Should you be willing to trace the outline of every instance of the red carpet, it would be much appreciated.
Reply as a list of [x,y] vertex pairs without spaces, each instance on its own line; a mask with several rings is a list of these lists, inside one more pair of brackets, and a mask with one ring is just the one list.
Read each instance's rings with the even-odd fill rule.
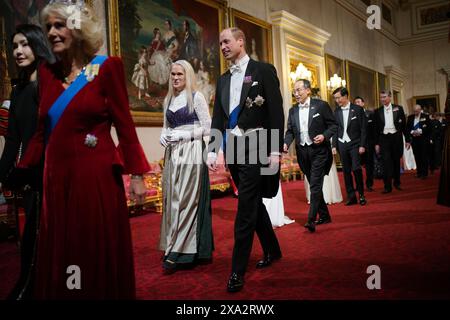
[[[199,266],[191,270],[180,271],[170,276],[161,275],[161,253],[157,249],[161,216],[154,213],[132,218],[138,299],[313,299],[450,299],[450,208],[436,206],[438,175],[424,181],[415,179],[413,173],[402,175],[403,191],[394,191],[388,195],[381,195],[382,182],[376,179],[375,192],[367,193],[368,205],[364,207],[358,206],[346,207],[342,204],[330,206],[333,223],[317,227],[316,234],[311,234],[303,228],[308,207],[305,198],[303,181],[282,183],[286,214],[297,222],[276,230],[283,252],[283,258],[265,270],[256,270],[254,265],[261,256],[261,249],[256,237],[243,292],[229,295],[225,289],[230,270],[233,239],[233,226],[237,200],[229,196],[213,200],[213,225],[216,249],[213,264]],[[14,278],[19,265],[16,247],[10,243],[0,243],[0,298],[4,298],[14,283]],[[381,290],[368,290],[366,286],[366,268],[371,265],[378,265],[381,269]]]

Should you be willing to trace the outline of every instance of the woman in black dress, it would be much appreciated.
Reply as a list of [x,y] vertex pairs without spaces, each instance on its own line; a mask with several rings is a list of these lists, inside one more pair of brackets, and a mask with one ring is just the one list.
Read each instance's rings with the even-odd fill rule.
[[19,73],[17,84],[12,90],[8,121],[8,127],[4,150],[0,162],[0,181],[2,185],[22,195],[25,212],[25,225],[21,245],[21,267],[19,279],[9,298],[14,299],[24,299],[30,291],[34,246],[38,218],[37,214],[40,206],[40,191],[42,168],[29,170],[19,169],[15,167],[21,157],[25,153],[28,143],[35,132],[37,124],[38,108],[38,68],[40,63],[44,61],[53,62],[54,59],[41,28],[35,25],[25,24],[17,26],[12,38],[13,53]]

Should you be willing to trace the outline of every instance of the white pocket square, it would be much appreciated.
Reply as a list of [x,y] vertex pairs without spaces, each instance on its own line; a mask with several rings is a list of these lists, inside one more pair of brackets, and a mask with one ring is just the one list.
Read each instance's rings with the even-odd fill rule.
[[251,86],[252,86],[252,87],[257,85],[260,83],[256,81],[254,81]]
[[355,117],[352,117],[351,120],[357,119],[356,115]]
[[317,113],[313,115],[313,118],[315,118],[321,115],[318,113]]

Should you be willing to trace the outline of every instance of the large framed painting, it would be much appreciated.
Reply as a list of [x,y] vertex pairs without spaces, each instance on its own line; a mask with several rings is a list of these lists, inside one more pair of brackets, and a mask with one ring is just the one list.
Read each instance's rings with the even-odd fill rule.
[[440,105],[439,96],[440,95],[436,94],[435,95],[415,96],[413,98],[413,108],[416,104],[420,105],[425,112],[430,113],[439,112],[440,110]]
[[377,85],[376,72],[363,66],[357,64],[346,60],[347,87],[349,91],[350,97],[352,99],[357,96],[360,96],[364,98],[366,106],[376,108],[378,105]]
[[381,91],[388,90],[388,86],[387,79],[386,75],[385,75],[381,73],[377,72],[377,81],[378,85],[377,89],[377,97],[378,97]]
[[246,51],[253,60],[273,63],[272,38],[272,28],[271,24],[232,8],[230,11],[230,26],[239,28],[246,34]]
[[[338,76],[345,80],[345,64],[343,60],[329,54],[325,54],[326,79],[328,80],[336,74]],[[326,98],[330,105],[334,109],[335,104],[332,93],[332,90],[328,90],[325,98]]]
[[449,22],[448,12],[450,12],[450,3],[447,1],[438,1],[430,2],[417,2],[412,4],[412,18],[413,34],[418,34],[424,32],[443,30],[448,30],[448,20]]
[[136,125],[145,126],[161,126],[163,122],[163,102],[167,93],[170,68],[173,61],[184,59],[191,63],[195,71],[198,90],[204,94],[211,106],[214,100],[216,81],[225,67],[220,51],[218,38],[221,30],[224,26],[226,6],[224,1],[218,0],[111,0],[107,2],[109,34],[109,51],[111,55],[121,56],[124,62],[131,112]]

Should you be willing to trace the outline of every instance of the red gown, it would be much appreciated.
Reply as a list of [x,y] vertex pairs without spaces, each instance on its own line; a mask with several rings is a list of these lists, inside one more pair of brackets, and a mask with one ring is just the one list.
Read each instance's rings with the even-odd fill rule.
[[[135,281],[130,227],[125,195],[121,174],[126,173],[140,174],[149,171],[149,166],[137,136],[130,113],[122,60],[110,56],[101,67],[99,74],[78,93],[69,104],[51,134],[45,148],[45,126],[48,110],[64,89],[51,66],[43,65],[40,70],[40,112],[37,132],[30,144],[20,166],[29,167],[38,164],[45,149],[43,192],[43,203],[38,240],[34,294],[35,299],[135,299]],[[70,265],[79,266],[81,273],[81,290],[69,290],[66,283],[73,273],[66,273]],[[85,145],[86,134],[94,135],[98,139],[95,148]],[[119,137],[119,147],[115,146],[110,133],[113,123]]]

